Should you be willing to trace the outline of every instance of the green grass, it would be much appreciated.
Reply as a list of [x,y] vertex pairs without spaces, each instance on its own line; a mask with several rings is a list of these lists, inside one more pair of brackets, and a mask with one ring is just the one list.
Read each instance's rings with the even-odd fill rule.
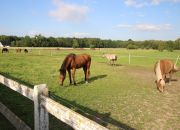
[[[27,85],[33,88],[33,85],[45,83],[47,84],[50,92],[50,97],[57,101],[102,124],[111,129],[117,129],[120,127],[127,129],[170,129],[168,128],[176,129],[180,129],[178,122],[180,121],[180,117],[178,116],[180,94],[170,89],[177,90],[179,81],[173,83],[172,87],[168,87],[168,93],[162,94],[157,91],[154,83],[155,77],[153,73],[153,67],[156,60],[163,58],[171,58],[174,62],[179,54],[180,56],[180,51],[168,52],[167,51],[161,52],[154,50],[137,50],[115,49],[104,49],[100,50],[59,50],[61,51],[53,50],[32,50],[32,52],[28,54],[21,53],[16,55],[15,50],[10,50],[10,54],[0,54],[0,73]],[[58,70],[65,56],[72,52],[77,54],[86,53],[90,54],[92,56],[91,75],[90,84],[84,84],[84,78],[83,71],[81,70],[76,71],[76,78],[77,86],[69,86],[68,75],[63,88],[59,84],[59,74]],[[4,103],[32,128],[33,128],[33,106],[31,101],[8,89],[1,85],[0,88],[0,101]],[[118,66],[111,66],[107,64],[107,60],[101,57],[103,53],[114,53],[118,55]],[[71,129],[60,122],[51,116],[50,121],[50,128],[53,129]],[[128,57],[130,53],[133,56],[147,56],[145,57],[131,57],[131,64],[129,65]],[[179,79],[180,74],[176,72],[175,76]],[[177,65],[180,66],[180,60]],[[169,116],[166,117],[168,111]]]

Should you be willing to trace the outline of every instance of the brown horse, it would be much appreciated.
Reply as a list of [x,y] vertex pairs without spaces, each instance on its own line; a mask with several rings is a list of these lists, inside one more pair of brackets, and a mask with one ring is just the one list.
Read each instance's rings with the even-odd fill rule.
[[5,53],[9,53],[9,50],[7,48],[3,48],[2,51],[2,53],[7,52]]
[[77,55],[72,53],[68,55],[67,55],[62,64],[60,70],[59,68],[60,74],[60,83],[62,86],[66,76],[66,69],[68,72],[69,76],[70,84],[72,84],[71,75],[71,69],[72,71],[72,76],[74,84],[75,86],[76,84],[75,79],[75,75],[76,69],[83,68],[85,76],[85,79],[86,83],[88,82],[90,74],[91,57],[91,56],[87,54]]
[[171,60],[163,59],[165,60],[160,60],[155,63],[154,70],[157,80],[155,81],[157,88],[160,92],[163,92],[165,87],[165,83],[167,74],[169,74],[170,78],[169,77],[169,82],[171,81],[172,75],[173,73],[179,71],[179,70],[174,64]]

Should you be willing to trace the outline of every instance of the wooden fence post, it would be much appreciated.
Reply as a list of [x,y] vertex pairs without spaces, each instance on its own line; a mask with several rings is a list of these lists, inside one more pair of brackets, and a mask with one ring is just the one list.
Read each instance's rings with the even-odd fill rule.
[[45,108],[41,105],[42,100],[40,99],[40,95],[48,96],[48,89],[46,85],[47,84],[40,84],[42,85],[38,85],[34,86],[34,91],[33,95],[34,103],[34,130],[49,130],[49,120],[48,113]]
[[177,65],[179,58],[179,56],[178,56],[175,63],[175,67]]

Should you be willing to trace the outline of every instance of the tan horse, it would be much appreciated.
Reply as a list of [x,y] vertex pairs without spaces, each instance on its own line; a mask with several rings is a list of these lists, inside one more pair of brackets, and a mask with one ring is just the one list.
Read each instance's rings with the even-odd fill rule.
[[69,76],[70,84],[72,84],[71,75],[71,69],[72,71],[72,76],[74,84],[75,86],[76,84],[75,79],[75,75],[76,69],[83,68],[85,76],[85,80],[87,84],[90,74],[90,70],[91,60],[91,56],[87,54],[77,55],[72,53],[68,55],[67,55],[62,64],[59,71],[60,71],[60,82],[62,83],[60,83],[62,86],[66,76],[66,69],[68,72]]
[[115,61],[117,61],[117,55],[115,54],[104,54],[103,57],[106,57],[111,65],[115,65]]
[[21,50],[23,49],[18,48],[17,50],[16,48],[16,53],[21,53]]
[[170,78],[169,77],[169,82],[171,81],[172,75],[173,73],[178,71],[179,70],[174,64],[171,60],[163,59],[165,60],[160,60],[155,63],[154,70],[157,80],[155,81],[157,88],[160,92],[163,92],[165,87],[165,83],[167,74],[169,74]]

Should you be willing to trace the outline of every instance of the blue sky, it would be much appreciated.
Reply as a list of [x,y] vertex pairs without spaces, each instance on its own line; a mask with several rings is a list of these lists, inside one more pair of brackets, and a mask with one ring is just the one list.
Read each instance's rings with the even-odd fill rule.
[[134,40],[174,40],[180,37],[180,0],[1,0],[0,13],[0,35],[12,35],[23,36],[28,35],[33,36],[37,34],[41,34],[45,36],[64,37],[93,37],[105,39],[122,40],[126,40],[130,38]]

